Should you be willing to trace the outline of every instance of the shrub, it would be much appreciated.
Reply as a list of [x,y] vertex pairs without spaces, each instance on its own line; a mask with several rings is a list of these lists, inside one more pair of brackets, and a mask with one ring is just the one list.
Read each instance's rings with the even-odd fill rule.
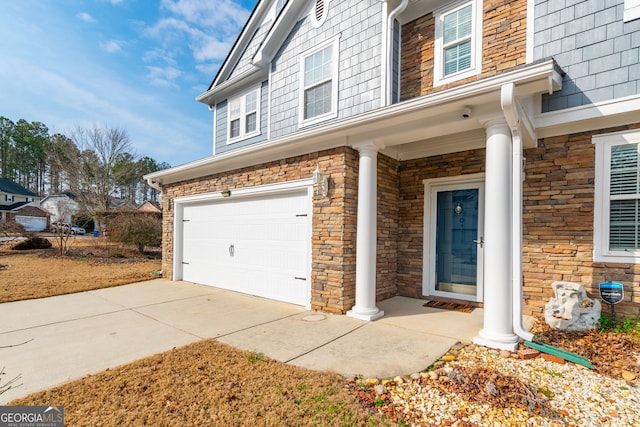
[[160,246],[162,234],[162,220],[155,216],[142,214],[122,214],[113,219],[109,231],[113,239],[125,244],[136,246],[141,254],[144,252],[144,248],[150,246]]
[[13,248],[15,250],[23,250],[44,249],[48,249],[52,247],[51,243],[48,239],[39,237],[34,237],[24,240],[16,244]]
[[13,237],[17,237],[25,235],[25,231],[24,227],[20,224],[14,221],[6,221],[4,222],[0,222],[0,236],[9,238]]

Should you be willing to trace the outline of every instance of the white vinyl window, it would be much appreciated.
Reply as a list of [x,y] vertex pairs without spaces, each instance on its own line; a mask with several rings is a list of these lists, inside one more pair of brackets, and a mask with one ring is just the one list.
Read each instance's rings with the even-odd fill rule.
[[327,118],[335,117],[337,113],[337,93],[338,37],[324,44],[305,54],[300,57],[301,82],[300,105],[300,121],[302,126],[318,122]]
[[260,131],[259,117],[260,113],[259,109],[260,105],[260,86],[248,92],[246,92],[239,96],[230,99],[228,103],[228,143],[232,143],[252,136],[258,135]]
[[625,132],[593,136],[593,142],[596,146],[596,163],[594,213],[594,260],[601,262],[614,262],[635,263],[640,262],[640,131]]
[[481,69],[482,0],[477,0],[457,2],[445,9],[441,9],[434,12],[436,29],[434,64],[434,87],[480,73]]
[[628,22],[640,18],[640,0],[624,0],[624,14],[623,18],[624,22]]

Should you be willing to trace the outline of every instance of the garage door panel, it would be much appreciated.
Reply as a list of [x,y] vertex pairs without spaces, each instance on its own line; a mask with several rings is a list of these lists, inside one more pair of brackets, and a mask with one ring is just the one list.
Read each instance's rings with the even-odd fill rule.
[[183,239],[183,279],[195,282],[293,303],[305,305],[309,302],[308,274],[311,238],[309,220],[307,216],[308,198],[306,190],[290,193],[248,198],[226,199],[205,203],[184,206]]

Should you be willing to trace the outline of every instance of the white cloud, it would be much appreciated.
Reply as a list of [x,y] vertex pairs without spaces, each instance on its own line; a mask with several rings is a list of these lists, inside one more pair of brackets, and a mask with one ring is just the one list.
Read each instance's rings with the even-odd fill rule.
[[83,21],[88,23],[92,23],[96,22],[94,18],[88,13],[84,12],[81,12],[76,15],[77,18]]
[[153,86],[158,86],[162,87],[171,86],[176,86],[174,81],[183,74],[182,71],[174,67],[168,66],[166,67],[148,66],[149,73],[147,74],[147,78]]
[[190,51],[193,58],[196,62],[195,71],[204,72],[209,76],[214,74],[219,65],[226,57],[234,41],[249,15],[250,11],[231,0],[206,1],[198,0],[162,0],[161,7],[170,14],[160,19],[152,25],[146,28],[145,33],[149,36],[161,42],[166,56],[173,56],[169,52],[178,52],[186,46]]
[[243,26],[250,12],[239,4],[231,0],[206,1],[196,0],[162,0],[162,7],[181,17],[188,22],[213,29],[220,29],[226,32],[230,31],[235,32]]
[[110,40],[110,41],[102,43],[100,43],[100,48],[105,51],[109,53],[116,53],[121,51],[122,49],[120,43],[114,40]]

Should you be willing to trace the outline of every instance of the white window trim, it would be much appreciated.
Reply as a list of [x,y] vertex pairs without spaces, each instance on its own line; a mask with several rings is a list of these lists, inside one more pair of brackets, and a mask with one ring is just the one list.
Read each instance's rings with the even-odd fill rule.
[[[338,93],[339,50],[340,33],[338,35],[311,49],[299,55],[299,86],[298,115],[299,127],[303,127],[311,125],[333,118],[337,117]],[[332,84],[332,95],[331,110],[327,113],[304,120],[304,97],[305,89],[304,84],[305,58],[325,48],[330,45],[333,45],[332,70],[332,74],[331,78]]]
[[[435,24],[434,68],[433,87],[439,86],[479,74],[482,67],[482,42],[483,4],[482,0],[464,0],[449,4],[444,8],[434,10]],[[466,6],[472,4],[472,32],[471,39],[472,43],[471,54],[471,68],[458,72],[446,77],[444,75],[443,27],[444,20],[444,16]]]
[[611,150],[612,146],[636,143],[640,143],[640,131],[623,131],[592,136],[592,142],[595,146],[596,153],[595,178],[593,244],[593,258],[595,262],[640,263],[640,250],[632,251],[609,250],[609,204],[610,168]]
[[[229,145],[261,134],[260,120],[261,112],[261,86],[260,84],[227,100],[227,140],[226,144]],[[245,132],[246,126],[246,118],[247,114],[246,109],[246,96],[252,92],[256,92],[256,130],[250,133]],[[231,103],[236,100],[240,100],[240,131],[239,136],[231,138]]]
[[624,0],[624,10],[623,21],[626,22],[640,18],[640,0]]

